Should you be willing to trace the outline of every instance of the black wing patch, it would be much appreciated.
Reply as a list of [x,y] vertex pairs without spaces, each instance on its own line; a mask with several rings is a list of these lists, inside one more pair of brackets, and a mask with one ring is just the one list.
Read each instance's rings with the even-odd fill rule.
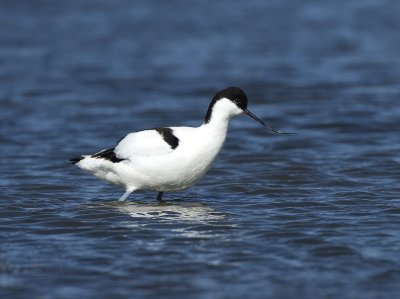
[[179,139],[173,134],[173,130],[170,128],[154,128],[163,138],[165,142],[169,144],[173,150],[174,149],[177,148],[179,144]]
[[112,148],[110,149],[103,150],[97,153],[92,155],[91,157],[96,158],[102,158],[110,161],[114,163],[117,163],[122,161],[125,159],[121,159],[117,157],[114,151],[115,148]]
[[83,156],[78,156],[80,157],[76,157],[69,160],[72,164],[76,164],[84,158]]

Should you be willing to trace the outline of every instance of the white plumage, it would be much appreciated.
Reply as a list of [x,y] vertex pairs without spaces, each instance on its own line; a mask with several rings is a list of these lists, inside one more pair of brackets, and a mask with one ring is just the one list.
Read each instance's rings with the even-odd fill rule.
[[244,113],[265,124],[247,110],[247,98],[244,92],[236,87],[230,87],[217,93],[210,104],[203,124],[198,127],[175,127],[150,129],[129,134],[118,143],[115,148],[104,150],[93,155],[85,155],[70,160],[77,166],[101,179],[125,188],[126,192],[119,200],[125,200],[134,190],[153,190],[159,192],[157,199],[161,200],[164,191],[174,191],[186,189],[198,181],[207,171],[217,156],[222,147],[226,137],[230,117]]

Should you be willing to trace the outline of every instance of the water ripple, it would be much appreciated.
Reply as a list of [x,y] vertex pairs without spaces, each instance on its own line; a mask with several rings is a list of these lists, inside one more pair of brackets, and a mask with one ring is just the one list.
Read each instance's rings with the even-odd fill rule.
[[[0,169],[0,298],[188,298],[398,298],[399,282],[400,147],[397,129],[400,122],[399,104],[399,1],[391,1],[237,1],[137,1],[121,0],[117,3],[99,0],[95,4],[87,1],[5,1],[0,12],[0,123]],[[186,191],[167,194],[165,203],[158,204],[152,192],[134,192],[125,203],[116,202],[123,191],[105,184],[81,172],[66,161],[72,156],[113,146],[118,139],[131,131],[167,125],[200,125],[214,91],[229,85],[240,85],[249,95],[249,109],[273,127],[297,135],[275,135],[245,116],[232,119],[225,146],[209,174],[197,185]]]

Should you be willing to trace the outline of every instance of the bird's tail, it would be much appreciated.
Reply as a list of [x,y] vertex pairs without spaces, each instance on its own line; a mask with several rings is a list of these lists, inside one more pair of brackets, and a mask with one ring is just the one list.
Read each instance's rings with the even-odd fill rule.
[[84,159],[84,156],[78,156],[80,157],[76,157],[69,160],[72,164],[76,164],[83,159]]

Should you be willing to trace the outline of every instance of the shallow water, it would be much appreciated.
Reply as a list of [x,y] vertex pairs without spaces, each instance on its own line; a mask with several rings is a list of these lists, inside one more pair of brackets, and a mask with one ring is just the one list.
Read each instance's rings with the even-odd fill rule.
[[[309,298],[394,298],[400,291],[400,184],[399,102],[400,94],[400,25],[398,1],[353,0],[328,3],[320,1],[252,1],[241,3],[204,1],[187,3],[183,1],[75,1],[71,2],[27,1],[1,1],[0,20],[0,143],[2,178],[0,182],[0,298],[122,298]],[[272,135],[248,117],[237,117],[232,122],[225,146],[213,168],[201,182],[187,191],[165,194],[166,203],[158,205],[152,192],[133,193],[125,204],[116,202],[123,191],[92,178],[66,162],[70,157],[83,153],[92,153],[112,145],[126,133],[144,128],[171,125],[200,125],[211,97],[216,91],[230,85],[240,86],[248,93],[250,110],[276,128],[299,134],[284,136]]]

